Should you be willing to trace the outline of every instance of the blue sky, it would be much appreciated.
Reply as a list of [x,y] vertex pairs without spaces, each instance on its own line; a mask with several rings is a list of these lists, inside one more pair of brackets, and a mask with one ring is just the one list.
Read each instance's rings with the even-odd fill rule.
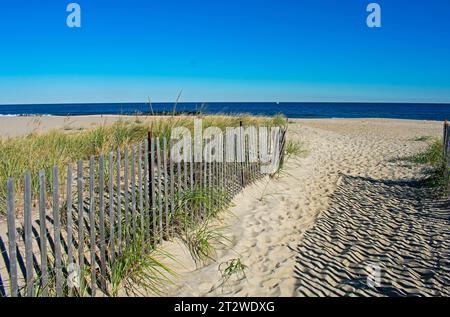
[[182,88],[182,101],[354,101],[450,102],[450,0],[411,1],[401,0],[374,1],[382,6],[382,28],[368,28],[366,24],[366,5],[372,1],[354,0],[211,0],[207,1],[141,0],[114,1],[98,0],[75,0],[81,7],[81,28],[67,28],[66,23],[66,6],[73,1],[53,0],[2,0],[0,7],[0,103],[103,102],[145,101],[149,95],[153,101],[173,101]]

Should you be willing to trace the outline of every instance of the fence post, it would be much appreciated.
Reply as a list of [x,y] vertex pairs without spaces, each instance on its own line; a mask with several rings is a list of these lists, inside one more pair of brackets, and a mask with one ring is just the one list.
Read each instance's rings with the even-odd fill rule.
[[[150,127],[149,131],[148,129],[147,140],[147,149],[148,149],[146,157],[149,169],[148,172],[148,187],[151,188],[151,182],[153,182],[152,175],[151,165],[152,159],[151,151],[152,145],[152,128]],[[151,206],[151,197],[149,197],[149,203]]]
[[144,214],[145,216],[144,207],[143,187],[142,166],[142,143],[139,143],[138,148],[138,188],[139,212],[141,236],[142,252],[144,252],[145,246],[145,221]]
[[28,297],[32,297],[34,289],[33,272],[34,269],[33,264],[32,236],[32,226],[31,193],[31,174],[28,170],[25,174],[24,185],[25,185],[24,192],[24,222],[25,244],[26,268],[26,292]]
[[102,290],[106,291],[106,267],[105,232],[105,203],[104,199],[105,177],[104,169],[105,167],[104,161],[104,157],[102,154],[99,158],[99,177],[98,181],[99,185],[99,228],[100,234],[99,239],[100,239],[99,243],[100,249],[100,271],[101,279],[100,281]]
[[45,195],[46,191],[45,174],[44,170],[39,171],[39,216],[40,238],[40,243],[41,265],[41,282],[42,294],[44,297],[48,297],[48,285],[47,248],[47,235],[48,235],[46,227],[46,205],[45,203],[46,199]]
[[112,270],[115,260],[115,225],[114,202],[114,163],[113,165],[114,156],[113,152],[110,152],[109,157],[109,183],[108,187],[109,193],[109,220],[110,224],[109,241],[109,250],[111,261],[111,273],[112,275]]
[[443,151],[444,157],[446,160],[447,156],[447,144],[448,132],[447,134],[448,128],[448,122],[446,118],[444,122],[443,137]]
[[125,237],[125,246],[126,248],[129,244],[129,166],[128,147],[125,147],[124,158],[124,206],[124,211],[125,225],[123,229]]
[[84,289],[85,282],[83,274],[84,272],[84,217],[83,194],[83,161],[79,160],[77,163],[77,179],[78,213],[78,262],[80,275],[79,278],[80,286],[79,284],[80,295],[83,296],[84,294],[82,293]]
[[133,235],[132,239],[136,238],[135,237],[137,221],[136,223],[136,150],[135,146],[132,146],[131,149],[131,197],[132,211],[131,209],[132,215],[132,235]]
[[240,170],[241,172],[241,187],[243,188],[245,185],[244,169],[245,161],[245,137],[243,134],[243,125],[242,121],[240,121],[239,128],[239,133],[240,143],[239,141],[240,148],[239,150],[241,154]]
[[149,184],[149,148],[149,144],[147,139],[144,144],[144,181],[143,179],[144,185],[145,208],[145,211],[143,211],[143,221],[145,221],[144,227],[144,231],[142,234],[144,235],[146,244],[148,243],[150,235],[149,236],[150,228],[150,207]]
[[58,297],[62,296],[62,273],[61,236],[60,212],[59,199],[59,189],[58,168],[56,165],[53,169],[53,213],[54,239],[55,259],[56,281],[56,296]]
[[169,154],[168,161],[170,165],[170,199],[171,197],[170,206],[170,210],[172,222],[175,214],[174,199],[175,194],[174,183],[175,182],[174,175],[174,163],[171,157],[173,145],[173,139],[171,138],[170,137]]
[[7,221],[8,233],[9,251],[10,271],[11,297],[17,297],[18,295],[17,268],[17,242],[16,237],[15,214],[15,210],[14,197],[15,193],[14,188],[14,178],[9,178],[7,182],[7,190],[8,194],[7,201]]
[[169,203],[168,182],[168,174],[167,153],[167,142],[166,137],[163,137],[163,154],[164,186],[164,200],[165,220],[165,224],[166,228],[165,232],[167,240],[169,239]]
[[[67,170],[67,179],[66,198],[67,202],[66,205],[67,211],[66,209],[67,221],[67,247],[68,261],[68,265],[73,266],[73,257],[72,246],[73,242],[72,213],[72,164],[69,162]],[[73,285],[68,280],[69,296],[73,296]]]
[[446,177],[448,181],[447,186],[447,193],[450,198],[450,138],[450,125],[446,119],[444,123],[444,128],[443,149],[445,165],[445,169],[444,172]]
[[90,202],[89,213],[90,239],[90,259],[91,281],[91,296],[94,297],[96,293],[96,274],[95,263],[96,253],[95,249],[96,245],[95,228],[95,199],[94,192],[95,194],[94,185],[94,159],[92,156],[90,160],[89,177],[90,184],[89,189]]
[[155,156],[155,145],[153,141],[153,139],[151,139],[150,144],[150,174],[151,196],[152,218],[152,230],[153,242],[155,245],[157,241],[156,234],[157,230],[156,217],[156,193],[154,168]]
[[118,254],[122,254],[122,206],[121,197],[122,193],[121,178],[121,154],[120,149],[117,149],[117,166],[116,164],[117,172],[117,186],[116,184],[117,190],[117,211],[118,209],[117,216],[117,234]]
[[158,178],[157,176],[158,184],[158,212],[159,218],[158,216],[159,224],[159,242],[162,242],[163,234],[163,215],[162,190],[161,179],[162,175],[161,168],[161,164],[160,143],[159,138],[160,137],[156,138],[156,144],[157,166],[157,170]]

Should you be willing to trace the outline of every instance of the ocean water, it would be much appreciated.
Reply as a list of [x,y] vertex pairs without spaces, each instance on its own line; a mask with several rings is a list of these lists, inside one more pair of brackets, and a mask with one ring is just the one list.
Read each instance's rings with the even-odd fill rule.
[[[222,113],[232,114],[239,113],[248,113],[258,115],[272,115],[280,113],[292,118],[390,118],[405,119],[438,120],[450,119],[450,104],[381,103],[285,103],[229,102],[216,103],[179,103],[176,108],[179,112],[196,112],[200,111],[207,114]],[[59,116],[78,115],[113,114],[125,114],[146,113],[150,112],[149,104],[141,103],[87,103],[83,104],[46,104],[24,105],[0,105],[0,116],[50,115]],[[152,110],[157,113],[173,111],[174,103],[153,103]]]

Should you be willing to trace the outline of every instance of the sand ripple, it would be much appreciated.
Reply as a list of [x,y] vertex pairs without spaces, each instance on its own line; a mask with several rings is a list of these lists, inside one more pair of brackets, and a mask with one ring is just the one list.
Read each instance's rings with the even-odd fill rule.
[[[297,278],[296,295],[305,296],[433,296],[450,296],[450,205],[448,201],[441,201],[433,198],[429,190],[421,187],[419,181],[384,181],[361,177],[343,176],[331,199],[330,206],[317,221],[314,227],[307,232],[298,248],[296,271]],[[376,275],[371,275],[374,264],[379,267],[378,283],[373,282]]]

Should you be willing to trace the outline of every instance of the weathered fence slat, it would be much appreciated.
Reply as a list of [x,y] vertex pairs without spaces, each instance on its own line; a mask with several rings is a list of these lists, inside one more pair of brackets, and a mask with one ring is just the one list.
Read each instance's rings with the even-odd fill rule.
[[164,202],[165,224],[165,233],[168,240],[169,234],[169,203],[168,182],[168,175],[167,154],[167,144],[166,139],[167,138],[163,137],[163,169],[164,195]]
[[448,128],[448,124],[447,119],[445,119],[443,127],[443,150],[444,158],[448,157],[447,156],[447,146]]
[[110,224],[109,233],[109,237],[108,241],[110,258],[111,262],[111,267],[113,267],[115,262],[115,228],[116,222],[115,224],[114,201],[114,153],[110,151],[108,165],[109,163],[109,182],[108,186],[109,196],[109,226]]
[[48,296],[48,276],[47,245],[47,234],[48,236],[46,225],[46,190],[45,173],[42,169],[39,173],[39,212],[40,244],[41,273],[41,282],[42,294],[43,298]]
[[24,222],[25,244],[26,270],[26,289],[28,298],[33,296],[34,289],[33,272],[34,274],[33,263],[32,235],[32,226],[31,193],[31,174],[29,171],[25,173],[24,187]]
[[182,177],[181,164],[181,160],[178,160],[177,165],[177,187],[178,193],[181,193],[182,189]]
[[214,176],[213,181],[214,179],[214,184],[212,189],[213,197],[214,198],[213,201],[215,205],[215,206],[219,206],[218,198],[216,194],[218,189],[219,184],[218,169],[218,163],[217,163],[214,158],[213,162],[213,166]]
[[81,160],[77,162],[77,189],[78,211],[78,266],[80,274],[79,279],[79,285],[80,295],[83,296],[83,292],[85,283],[83,272],[84,272],[84,224],[83,187],[83,163]]
[[[173,140],[171,137],[170,141],[168,158],[170,166],[170,200],[171,198],[170,205],[170,211],[171,215],[170,219],[171,219],[173,223],[173,219],[175,214],[174,200],[175,194],[175,190],[174,181],[175,183],[174,174],[174,163],[172,159],[171,159],[173,144]],[[167,225],[170,226],[170,223]]]
[[59,297],[63,295],[62,291],[63,285],[62,260],[61,247],[61,225],[60,221],[59,190],[59,175],[58,168],[56,165],[53,169],[53,215],[54,237],[54,248],[55,264],[55,268],[56,296]]
[[145,140],[144,145],[144,181],[143,179],[144,185],[145,208],[145,211],[143,211],[143,221],[145,222],[144,227],[144,232],[142,233],[145,239],[146,245],[150,239],[150,214],[149,216],[150,209],[149,186],[149,145],[148,140]]
[[131,149],[131,202],[132,206],[131,210],[132,222],[132,229],[131,231],[133,235],[132,239],[134,239],[134,235],[136,232],[136,227],[137,223],[136,216],[136,150],[135,146],[132,146]]
[[142,173],[142,143],[139,143],[138,148],[138,193],[139,209],[140,231],[140,235],[142,248],[142,252],[144,252],[145,242],[145,234],[144,230],[145,230],[144,208],[143,188]]
[[96,271],[95,267],[96,259],[96,248],[95,225],[95,199],[94,192],[95,194],[94,181],[94,177],[95,173],[94,168],[94,159],[95,158],[91,157],[89,167],[89,180],[90,184],[89,189],[90,204],[89,209],[89,216],[90,238],[90,259],[91,281],[91,296],[94,297],[96,293]]
[[159,242],[162,242],[163,234],[163,208],[162,195],[163,197],[161,179],[162,178],[161,157],[160,143],[159,138],[156,138],[156,143],[157,165],[157,172],[158,178],[157,176],[158,188],[158,209],[159,231]]
[[129,244],[129,181],[128,183],[129,177],[129,164],[128,151],[128,147],[125,148],[124,157],[124,205],[125,203],[124,212],[125,223],[124,230],[126,248]]
[[[69,162],[67,170],[67,177],[66,200],[66,215],[67,219],[66,223],[67,239],[67,250],[68,262],[69,268],[73,269],[73,227],[72,204],[72,183],[73,179],[72,170],[72,164]],[[67,283],[69,290],[69,296],[72,296],[73,294],[72,282],[69,280],[70,276],[69,275]],[[72,272],[68,272],[69,274]]]
[[188,186],[188,165],[187,156],[185,153],[183,156],[183,163],[184,181],[184,190],[187,190]]
[[9,270],[10,281],[11,297],[18,297],[18,286],[17,263],[17,242],[16,237],[15,214],[15,208],[14,197],[15,193],[14,188],[14,179],[10,177],[7,181],[7,190],[8,194],[7,201],[7,218],[8,236],[9,250],[10,272]]
[[156,213],[156,198],[155,177],[154,165],[155,159],[155,143],[154,139],[151,139],[150,148],[150,174],[151,190],[151,194],[152,216],[152,227],[153,243],[157,243],[157,238],[156,233],[157,235]]
[[444,154],[445,168],[444,172],[446,177],[448,181],[447,186],[447,194],[449,198],[450,196],[450,123],[446,120],[445,119],[444,125],[443,150]]
[[181,199],[182,191],[182,177],[181,162],[182,161],[178,160],[177,165],[177,180],[178,178],[177,184],[177,189],[176,212],[179,212],[178,208],[182,209],[182,203]]
[[123,235],[122,230],[122,207],[121,198],[122,194],[121,177],[121,153],[119,148],[117,151],[117,166],[116,164],[117,172],[117,186],[116,184],[117,190],[117,223],[117,237],[118,251],[119,255],[122,254],[122,239]]
[[223,188],[225,189],[224,196],[225,194],[224,199],[227,200],[229,199],[228,186],[229,182],[228,169],[227,159],[226,142],[226,138],[223,139],[223,145],[222,143],[223,149]]
[[99,185],[99,235],[100,242],[99,240],[100,252],[100,272],[101,278],[100,282],[103,290],[106,291],[106,257],[105,234],[105,203],[104,199],[105,179],[105,174],[104,170],[105,166],[103,154],[99,158],[99,177],[98,181]]
[[213,205],[212,198],[213,198],[212,191],[213,181],[212,158],[211,160],[212,156],[211,153],[208,153],[208,164],[209,166],[208,171],[209,175],[208,186],[209,206],[210,211],[213,207]]

